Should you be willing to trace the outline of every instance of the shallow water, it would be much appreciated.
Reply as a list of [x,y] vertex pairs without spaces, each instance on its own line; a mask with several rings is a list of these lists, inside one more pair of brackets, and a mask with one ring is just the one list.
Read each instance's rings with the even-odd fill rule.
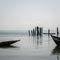
[[0,59],[3,60],[59,60],[60,56],[59,57],[60,49],[59,50],[57,46],[56,48],[56,45],[50,36],[46,35],[41,36],[43,37],[37,36],[39,37],[35,36],[28,36],[24,35],[26,36],[14,35],[6,35],[8,36],[4,35],[6,36],[2,35],[2,37],[0,34],[0,41],[10,40],[14,40],[18,39],[22,40],[16,43],[11,46],[7,47],[0,47]]

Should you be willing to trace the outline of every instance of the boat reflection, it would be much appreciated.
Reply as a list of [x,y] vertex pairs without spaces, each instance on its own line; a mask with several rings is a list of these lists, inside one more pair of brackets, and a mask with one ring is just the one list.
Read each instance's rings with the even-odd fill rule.
[[7,45],[9,46],[1,46],[0,48],[19,48],[19,47],[11,45]]
[[60,46],[56,46],[53,50],[52,53],[53,55],[57,55],[57,60],[59,60],[60,50]]
[[52,53],[53,55],[60,54],[60,46],[57,46],[53,49]]

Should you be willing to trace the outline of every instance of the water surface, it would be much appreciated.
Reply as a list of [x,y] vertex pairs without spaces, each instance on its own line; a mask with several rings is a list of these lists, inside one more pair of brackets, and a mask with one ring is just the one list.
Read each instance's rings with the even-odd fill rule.
[[46,35],[40,36],[36,37],[38,36],[30,36],[26,35],[14,34],[7,34],[9,35],[5,34],[7,35],[3,34],[0,34],[0,41],[10,40],[14,40],[18,39],[22,40],[16,43],[11,46],[7,47],[0,47],[0,59],[3,60],[59,60],[60,56],[59,55],[60,51],[60,47],[57,47],[53,40],[52,40],[51,36]]

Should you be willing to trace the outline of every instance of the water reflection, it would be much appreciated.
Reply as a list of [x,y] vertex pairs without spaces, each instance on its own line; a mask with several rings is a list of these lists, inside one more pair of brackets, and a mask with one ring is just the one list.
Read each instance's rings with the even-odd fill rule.
[[50,46],[51,37],[48,33],[48,43]]
[[56,46],[53,50],[52,53],[53,55],[57,55],[57,60],[59,60],[60,50],[60,46]]
[[53,49],[52,54],[56,55],[59,54],[60,54],[60,46],[57,46]]
[[47,42],[49,46],[51,41],[51,36],[49,35],[40,35],[42,36],[38,35],[40,36],[29,36],[28,40],[29,38],[29,43],[32,42],[30,43],[34,45],[33,46],[37,48],[41,46],[43,46],[43,44],[47,44]]
[[0,48],[5,48],[3,49],[8,48],[19,48],[19,47],[11,45],[7,46],[1,46]]
[[43,39],[42,38],[44,37],[40,36],[32,36],[32,37],[31,41],[36,48],[40,47],[39,46],[39,45],[43,45],[42,44]]

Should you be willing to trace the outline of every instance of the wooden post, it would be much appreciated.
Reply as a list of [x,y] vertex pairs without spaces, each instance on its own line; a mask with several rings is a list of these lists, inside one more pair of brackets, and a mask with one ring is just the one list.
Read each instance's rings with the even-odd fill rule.
[[50,33],[50,29],[48,29],[48,36]]
[[43,33],[43,28],[41,26],[40,28],[40,32],[39,33],[41,37]]
[[57,37],[59,33],[58,27],[57,28]]

